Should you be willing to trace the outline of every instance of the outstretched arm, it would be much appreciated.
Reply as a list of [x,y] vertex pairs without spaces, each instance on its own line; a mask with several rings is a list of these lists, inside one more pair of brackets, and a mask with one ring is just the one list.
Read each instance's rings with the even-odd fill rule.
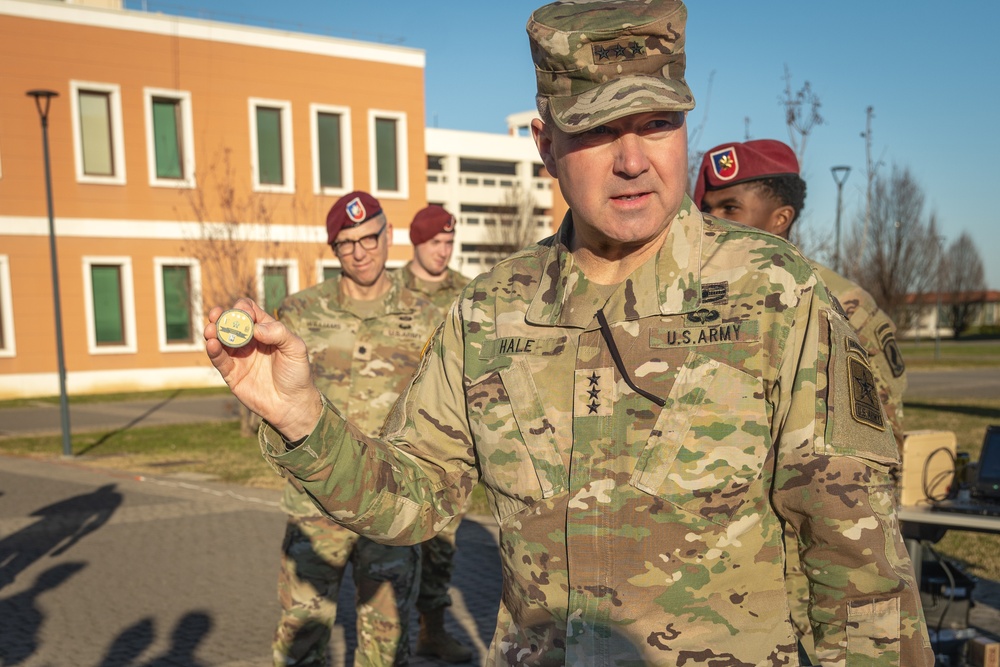
[[323,408],[320,393],[312,381],[307,349],[304,342],[249,299],[241,299],[232,307],[247,312],[255,323],[252,341],[240,348],[227,348],[218,339],[216,323],[224,309],[216,306],[209,312],[209,322],[204,331],[208,356],[238,400],[250,410],[259,415],[277,429],[287,441],[301,440],[310,434],[318,421]]

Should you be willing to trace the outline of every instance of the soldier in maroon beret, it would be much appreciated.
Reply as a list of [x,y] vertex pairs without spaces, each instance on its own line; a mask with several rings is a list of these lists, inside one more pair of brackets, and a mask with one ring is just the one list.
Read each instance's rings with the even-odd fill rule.
[[[799,174],[799,162],[792,149],[781,141],[765,139],[723,144],[712,148],[704,155],[695,185],[694,203],[704,212],[763,230],[787,239],[804,205],[806,184]],[[906,388],[905,366],[895,338],[896,327],[889,317],[863,288],[818,262],[810,262],[846,315],[868,353],[879,395],[901,453],[904,434],[902,398]],[[799,566],[795,535],[786,531],[785,536],[788,560],[786,586],[791,597],[789,602],[793,624],[812,664],[820,664],[813,649],[814,641],[808,617],[808,583]]]
[[[400,277],[406,287],[424,296],[438,307],[442,321],[451,305],[469,281],[466,277],[448,266],[454,250],[456,221],[454,216],[442,206],[431,204],[417,212],[410,224],[409,233],[415,257],[400,270]],[[472,660],[472,651],[449,633],[444,626],[444,612],[452,603],[449,589],[456,550],[456,532],[465,513],[455,517],[438,535],[422,544],[421,576],[417,605],[420,616],[420,628],[416,649],[416,655],[436,657],[449,663],[462,663]]]

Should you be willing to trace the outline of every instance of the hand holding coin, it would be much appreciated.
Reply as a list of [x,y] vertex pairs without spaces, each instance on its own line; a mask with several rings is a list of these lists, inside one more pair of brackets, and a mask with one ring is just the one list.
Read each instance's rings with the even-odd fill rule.
[[216,323],[218,339],[223,345],[232,348],[241,348],[253,339],[254,323],[249,313],[239,309],[231,309],[222,313]]

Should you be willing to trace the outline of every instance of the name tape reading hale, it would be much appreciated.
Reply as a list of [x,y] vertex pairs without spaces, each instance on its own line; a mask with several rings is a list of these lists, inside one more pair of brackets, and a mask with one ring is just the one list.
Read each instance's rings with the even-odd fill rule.
[[253,336],[254,323],[250,315],[245,311],[238,309],[231,309],[222,313],[216,323],[217,334],[220,342],[231,348],[239,348],[249,343]]

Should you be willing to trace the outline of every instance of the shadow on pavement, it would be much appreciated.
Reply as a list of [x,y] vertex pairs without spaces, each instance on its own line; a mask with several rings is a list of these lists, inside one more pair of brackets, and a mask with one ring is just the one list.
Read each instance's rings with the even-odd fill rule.
[[83,494],[54,503],[32,512],[30,516],[39,516],[39,520],[0,540],[0,589],[12,583],[19,573],[36,561],[47,555],[54,557],[65,553],[84,537],[104,525],[123,501],[114,484],[107,484],[90,493]]
[[[114,484],[107,484],[90,493],[80,495],[48,505],[31,513],[38,521],[0,539],[0,590],[9,585],[27,568],[44,557],[56,557],[65,553],[86,536],[104,525],[123,501]],[[83,562],[70,562],[53,566],[40,574],[31,588],[6,598],[0,598],[0,639],[0,665],[15,665],[23,663],[37,650],[37,637],[44,618],[37,601],[41,595],[57,588],[87,566]]]
[[194,654],[199,645],[212,629],[212,620],[210,615],[202,612],[189,612],[180,619],[172,632],[170,648],[163,654],[146,662],[139,662],[139,657],[154,643],[156,634],[154,618],[147,617],[127,628],[113,642],[103,660],[99,663],[99,667],[175,667],[181,665],[188,667],[204,667],[204,663],[195,659]]

